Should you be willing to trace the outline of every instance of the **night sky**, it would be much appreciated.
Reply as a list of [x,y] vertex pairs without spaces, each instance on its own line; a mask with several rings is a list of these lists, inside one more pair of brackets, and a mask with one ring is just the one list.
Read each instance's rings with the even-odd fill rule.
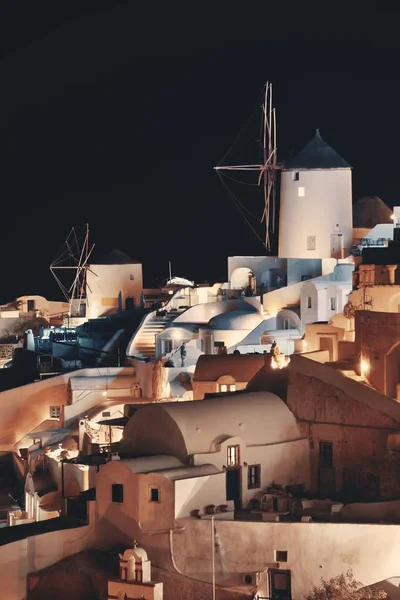
[[[251,114],[266,80],[273,81],[278,121],[278,157],[307,143],[318,126],[322,135],[353,167],[354,199],[364,195],[379,195],[390,207],[400,201],[400,43],[398,10],[377,10],[372,2],[314,3],[281,3],[282,10],[258,11],[249,3],[211,3],[197,12],[193,2],[150,2],[19,2],[2,0],[0,7],[0,135],[1,277],[0,303],[22,294],[39,293],[56,300],[60,295],[48,268],[72,226],[89,222],[98,255],[116,248],[143,262],[145,284],[149,287],[168,275],[168,260],[172,261],[174,274],[200,281],[226,280],[227,255],[264,253],[264,249],[226,195],[213,168],[220,161]],[[262,212],[257,188],[247,188],[242,198],[256,215]]]

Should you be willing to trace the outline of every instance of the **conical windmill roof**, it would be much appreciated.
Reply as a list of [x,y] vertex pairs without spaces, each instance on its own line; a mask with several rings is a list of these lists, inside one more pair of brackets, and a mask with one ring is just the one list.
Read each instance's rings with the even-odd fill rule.
[[394,224],[391,218],[392,214],[391,209],[377,196],[372,197],[366,196],[357,200],[353,207],[353,226],[356,228],[373,228],[379,224]]
[[299,169],[338,169],[351,168],[349,164],[330,146],[322,139],[318,128],[313,138],[302,150],[285,160],[282,165],[284,170]]

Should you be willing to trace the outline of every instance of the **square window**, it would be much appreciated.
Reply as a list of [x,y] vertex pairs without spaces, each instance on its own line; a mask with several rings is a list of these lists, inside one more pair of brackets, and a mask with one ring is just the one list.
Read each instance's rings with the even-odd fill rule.
[[234,384],[230,384],[229,389],[229,391],[236,391],[236,385]]
[[287,551],[277,551],[276,549],[275,554],[275,562],[287,562],[287,555],[288,555]]
[[319,442],[319,461],[320,467],[327,468],[333,468],[333,444],[330,442]]
[[228,446],[227,449],[227,463],[228,467],[236,466],[240,464],[239,449],[239,445],[235,445],[233,446]]
[[123,485],[121,484],[112,484],[111,488],[112,494],[112,502],[117,503],[123,503]]
[[150,488],[150,502],[160,502],[160,496],[159,489],[157,488],[152,488],[154,487]]
[[330,309],[334,311],[335,309],[336,311],[336,298],[332,297],[330,299]]
[[305,188],[303,187],[298,187],[298,197],[304,197],[305,195]]
[[259,465],[250,465],[248,468],[248,489],[258,489],[262,486],[260,484],[261,466]]
[[316,236],[307,236],[307,250],[310,251],[316,250]]
[[60,417],[61,411],[61,407],[59,406],[50,406],[50,418],[59,419]]
[[307,297],[307,308],[310,309],[312,308],[312,299],[311,297]]
[[299,181],[299,172],[294,172],[293,175],[293,181]]
[[134,275],[132,274],[130,274],[130,280],[133,281],[134,279]]
[[220,384],[219,389],[220,392],[226,392],[228,391],[228,387],[227,384]]

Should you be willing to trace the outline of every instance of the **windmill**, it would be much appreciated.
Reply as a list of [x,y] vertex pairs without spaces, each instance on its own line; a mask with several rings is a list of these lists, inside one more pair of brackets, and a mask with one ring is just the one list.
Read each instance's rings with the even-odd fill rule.
[[86,295],[87,282],[86,279],[87,270],[90,270],[88,262],[94,248],[95,244],[91,244],[89,237],[89,227],[87,223],[86,225],[79,227],[72,227],[61,251],[53,261],[50,266],[50,270],[54,277],[69,305],[69,316],[80,314],[80,310]]
[[[263,196],[264,206],[260,222],[265,224],[265,237],[262,241],[267,250],[271,251],[271,232],[274,234],[276,206],[276,173],[278,168],[277,159],[276,111],[273,105],[273,93],[272,84],[267,82],[264,89],[262,108],[262,122],[261,126],[262,138],[260,141],[262,146],[262,163],[258,164],[221,165],[221,163],[214,168],[218,173],[222,179],[221,175],[228,171],[253,171],[258,173],[258,185],[263,185]],[[243,214],[244,217],[251,226],[248,220]],[[236,197],[234,201],[239,202]]]

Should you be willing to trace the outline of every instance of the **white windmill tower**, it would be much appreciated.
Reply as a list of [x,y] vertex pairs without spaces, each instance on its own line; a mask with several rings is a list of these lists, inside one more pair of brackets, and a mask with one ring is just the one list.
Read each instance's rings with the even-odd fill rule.
[[298,153],[284,161],[281,168],[279,235],[279,256],[287,258],[343,258],[352,244],[353,231],[352,216],[352,177],[350,165],[325,142],[317,129],[313,139]]
[[[311,141],[299,152],[282,163],[278,163],[277,156],[276,114],[272,101],[272,84],[266,83],[263,106],[262,141],[263,161],[258,164],[219,165],[215,168],[220,175],[230,171],[258,171],[258,183],[264,186],[264,208],[261,221],[265,221],[265,237],[263,241],[266,250],[271,251],[271,235],[274,231],[276,204],[277,170],[281,172],[280,180],[279,211],[279,243],[278,256],[282,258],[308,258],[312,259],[341,258],[346,255],[352,243],[353,234],[352,219],[352,190],[350,165],[342,158],[322,139],[318,129]],[[239,206],[240,200],[234,197],[236,205],[250,224],[242,208],[249,214],[248,208]]]

